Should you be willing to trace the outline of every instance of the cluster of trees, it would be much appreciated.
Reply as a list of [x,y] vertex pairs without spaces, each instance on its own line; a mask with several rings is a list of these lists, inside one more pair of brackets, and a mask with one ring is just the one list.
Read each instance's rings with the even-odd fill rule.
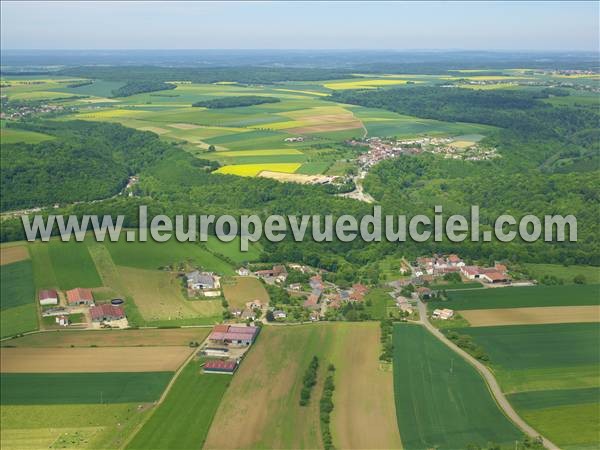
[[299,402],[300,406],[306,406],[310,399],[312,390],[316,384],[317,380],[317,373],[319,365],[319,360],[317,356],[313,356],[309,365],[304,375],[303,380],[303,387],[301,391],[300,398]]
[[162,81],[148,80],[136,80],[134,81],[129,81],[124,85],[112,91],[113,97],[126,97],[138,94],[157,91],[168,90],[174,89],[178,86],[172,83],[167,83]]
[[54,135],[56,139],[37,144],[29,144],[19,143],[2,145],[0,183],[3,193],[0,206],[1,211],[71,202],[95,200],[110,197],[119,193],[125,185],[129,176],[138,172],[144,167],[161,159],[166,150],[166,146],[158,141],[152,134],[141,132],[115,124],[80,121],[20,124],[23,129]]
[[456,345],[466,351],[474,357],[479,360],[486,363],[490,361],[488,354],[485,352],[484,348],[474,343],[470,335],[461,334],[455,331],[449,330],[446,333],[447,338],[454,342]]
[[335,368],[333,364],[329,364],[328,369],[328,373],[324,383],[323,391],[320,403],[320,413],[321,431],[324,448],[326,450],[333,450],[334,448],[330,427],[330,415],[334,408],[334,404],[332,400],[334,389],[335,391],[334,376]]
[[381,332],[380,339],[382,346],[382,352],[379,358],[382,361],[391,362],[393,358],[393,336],[393,321],[387,318],[380,321],[380,328]]
[[84,81],[80,81],[72,83],[67,85],[68,88],[76,88],[90,85],[94,83],[94,81],[92,80],[82,80]]
[[258,96],[254,95],[250,95],[246,96],[236,96],[216,98],[211,100],[199,101],[192,104],[193,107],[203,107],[211,109],[231,108],[236,107],[242,107],[262,104],[271,103],[277,103],[281,101],[279,98],[275,97]]

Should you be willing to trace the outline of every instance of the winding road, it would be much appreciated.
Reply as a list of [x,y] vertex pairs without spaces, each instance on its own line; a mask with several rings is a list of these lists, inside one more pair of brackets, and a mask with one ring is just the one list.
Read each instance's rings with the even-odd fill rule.
[[420,323],[432,334],[439,340],[469,363],[484,377],[489,389],[498,405],[512,422],[526,434],[532,437],[541,437],[544,446],[550,450],[559,450],[558,446],[544,437],[538,432],[524,421],[513,408],[502,391],[498,383],[489,368],[446,338],[442,332],[441,332],[429,322],[426,305],[419,299],[418,304],[420,319]]

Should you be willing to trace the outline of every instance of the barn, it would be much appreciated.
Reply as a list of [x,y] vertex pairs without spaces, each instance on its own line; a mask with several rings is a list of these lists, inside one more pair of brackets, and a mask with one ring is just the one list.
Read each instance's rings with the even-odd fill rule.
[[94,306],[90,308],[90,314],[93,322],[98,322],[118,320],[125,318],[125,314],[122,307],[110,304],[101,304],[103,305]]
[[205,363],[204,368],[204,372],[208,373],[227,374],[233,374],[237,368],[238,364],[236,361],[232,361],[228,360],[227,361],[215,360],[210,360]]
[[245,326],[233,326],[225,324],[219,324],[214,327],[208,339],[214,343],[225,345],[229,344],[243,346],[250,346],[254,341],[259,331],[257,327]]
[[93,304],[94,300],[92,292],[90,289],[80,288],[75,288],[66,292],[67,296],[67,301],[70,306],[79,305],[88,305]]
[[40,305],[44,306],[51,305],[57,305],[58,303],[58,294],[56,290],[40,290],[39,294],[38,295]]

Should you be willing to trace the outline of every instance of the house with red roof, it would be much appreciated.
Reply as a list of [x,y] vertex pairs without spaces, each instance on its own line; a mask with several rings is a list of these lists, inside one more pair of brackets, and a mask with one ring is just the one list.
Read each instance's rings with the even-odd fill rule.
[[210,360],[205,363],[203,368],[205,373],[228,374],[233,374],[238,366],[237,361],[227,360]]
[[93,295],[91,289],[81,288],[75,288],[66,292],[67,296],[67,301],[68,305],[72,306],[81,305],[89,305],[93,304],[94,300]]

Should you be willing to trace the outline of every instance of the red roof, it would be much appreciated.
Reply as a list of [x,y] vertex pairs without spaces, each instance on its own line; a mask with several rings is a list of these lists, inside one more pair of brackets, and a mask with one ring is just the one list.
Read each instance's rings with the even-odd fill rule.
[[238,364],[234,361],[226,361],[214,360],[210,360],[205,363],[204,368],[206,370],[215,370],[234,371]]
[[455,254],[452,254],[448,256],[448,261],[453,263],[457,263],[461,261],[461,258]]
[[39,293],[39,300],[52,299],[58,299],[58,294],[56,290],[41,290]]
[[470,275],[477,275],[481,273],[481,271],[480,267],[476,266],[465,266],[461,268],[462,272],[466,273]]
[[213,327],[213,331],[216,332],[227,332],[230,326],[226,324],[218,324]]
[[485,274],[486,277],[493,281],[501,281],[506,280],[509,278],[507,276],[499,272],[495,271],[486,271]]
[[92,302],[93,302],[93,297],[91,289],[80,288],[76,288],[71,290],[67,291],[67,297],[68,303]]
[[125,317],[124,311],[122,307],[110,304],[102,304],[90,308],[90,313],[93,320],[100,320],[106,318],[116,319]]

